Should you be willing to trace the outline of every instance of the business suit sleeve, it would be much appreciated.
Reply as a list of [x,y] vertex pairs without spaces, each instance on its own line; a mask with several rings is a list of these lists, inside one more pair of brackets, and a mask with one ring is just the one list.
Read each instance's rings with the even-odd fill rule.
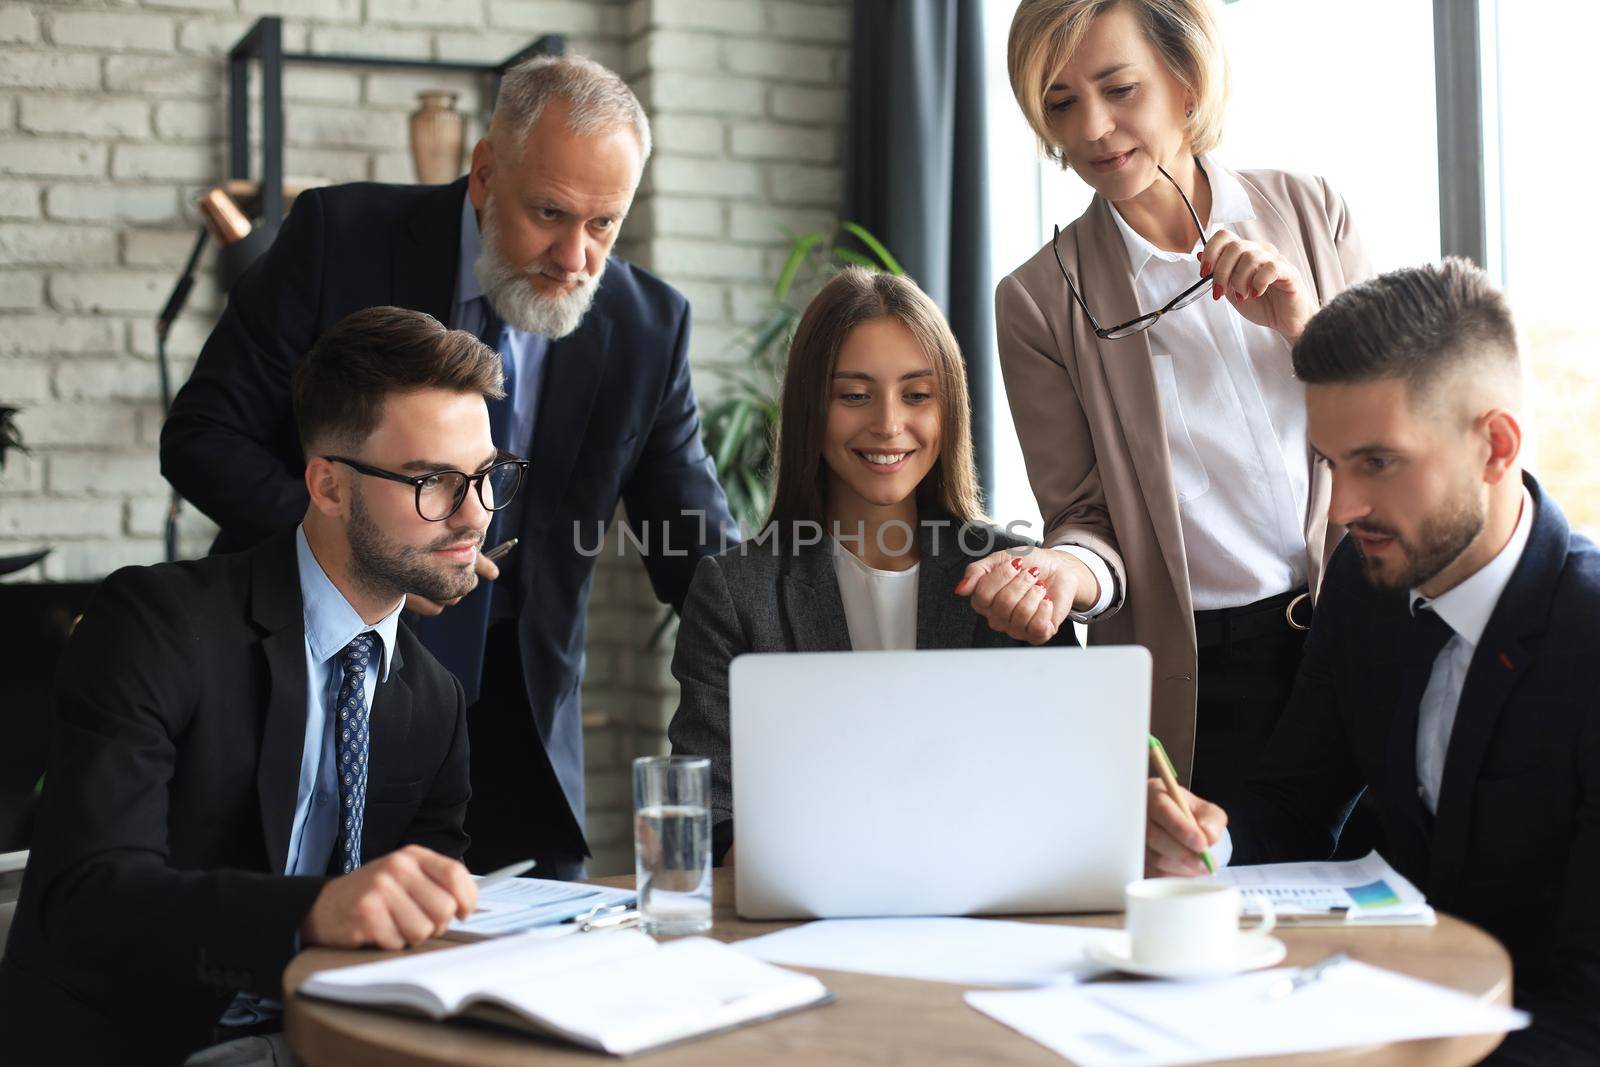
[[1121,607],[1126,589],[1126,571],[1111,523],[1098,470],[1092,437],[1073,374],[1061,360],[1056,341],[1036,301],[1015,277],[1003,278],[996,291],[996,324],[999,358],[1008,399],[1031,487],[1045,522],[1045,545],[1073,544],[1098,554],[1111,571],[1115,588],[1112,601],[1097,618],[1106,618]]
[[178,391],[161,433],[161,471],[176,490],[227,531],[233,548],[243,548],[294,526],[303,514],[309,500],[300,475],[304,463],[297,446],[287,455],[285,442],[296,441],[290,383],[292,369],[316,338],[324,254],[322,200],[313,190],[300,195],[271,248],[235,283],[222,316],[203,347],[188,382]]
[[[1339,594],[1348,590],[1348,582],[1363,580],[1349,571],[1356,563],[1348,543],[1336,558],[1306,642],[1290,700],[1274,730],[1256,773],[1241,786],[1237,797],[1206,797],[1226,807],[1234,848],[1232,864],[1244,864],[1325,859],[1332,855],[1346,816],[1365,785],[1365,776],[1353,749],[1347,721],[1340,715],[1340,664],[1361,663],[1342,647],[1348,636],[1350,603]],[[1336,566],[1345,573],[1335,576]]]
[[690,315],[687,303],[682,304],[672,349],[670,373],[640,457],[621,492],[630,524],[649,530],[655,549],[642,557],[657,599],[681,611],[699,559],[738,541],[739,535],[713,463],[703,444],[698,407],[691,381],[688,354]]
[[[1340,262],[1346,288],[1374,276],[1375,272],[1364,243],[1352,221],[1349,208],[1344,198],[1330,187],[1325,178],[1318,178],[1328,225]],[[1320,294],[1322,303],[1326,303],[1338,293]]]
[[445,855],[459,859],[465,854],[469,841],[464,829],[465,814],[470,796],[470,761],[465,699],[461,683],[452,674],[449,679],[454,700],[454,726],[450,745],[434,776],[428,792],[405,833],[407,843],[418,844]]
[[57,686],[54,744],[39,819],[39,844],[29,862],[40,867],[38,916],[50,951],[125,978],[131,1001],[147,990],[174,997],[196,986],[276,995],[301,923],[327,878],[277,876],[238,870],[181,870],[169,865],[168,794],[189,722],[205,710],[188,665],[201,645],[179,595],[132,568],[108,578],[80,623],[64,657]]
[[[1569,850],[1566,879],[1553,929],[1559,936],[1551,939],[1549,968],[1536,989],[1518,982],[1516,1004],[1533,1015],[1533,1027],[1512,1033],[1485,1063],[1523,1067],[1564,1067],[1595,1063],[1600,1045],[1600,917],[1594,904],[1600,897],[1600,716],[1594,716],[1580,736],[1576,754],[1581,791],[1575,831]],[[1540,818],[1541,812],[1529,811],[1529,819]]]
[[699,562],[684,607],[671,670],[680,685],[680,704],[667,730],[674,754],[706,756],[711,760],[713,854],[719,862],[733,841],[733,807],[728,673],[732,658],[749,650],[750,644],[744,633],[719,560],[709,556]]

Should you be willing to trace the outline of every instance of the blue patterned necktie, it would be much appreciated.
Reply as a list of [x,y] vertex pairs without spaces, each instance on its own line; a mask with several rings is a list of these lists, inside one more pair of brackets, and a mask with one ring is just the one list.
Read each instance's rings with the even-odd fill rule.
[[364,685],[366,673],[372,666],[379,643],[377,635],[369,630],[356,637],[339,652],[343,675],[338,694],[338,742],[337,747],[340,805],[340,825],[337,856],[339,873],[349,874],[361,865],[362,836],[368,779],[368,760],[370,743],[369,714]]

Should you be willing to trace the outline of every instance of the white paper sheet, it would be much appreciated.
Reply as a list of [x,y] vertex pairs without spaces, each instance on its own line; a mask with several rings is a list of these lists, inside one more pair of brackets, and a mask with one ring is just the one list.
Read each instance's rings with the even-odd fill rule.
[[962,918],[887,918],[823,920],[735,943],[735,947],[768,962],[803,967],[905,977],[967,985],[1032,986],[1079,979],[1105,970],[1087,958],[1084,949],[1093,941],[1113,936],[1116,932],[1055,924]]
[[1511,1031],[1528,1025],[1527,1013],[1479,1002],[1460,993],[1352,960],[1328,970],[1321,979],[1277,999],[1266,996],[1292,969],[1279,969],[1209,982],[1114,982],[1011,992],[971,992],[964,997],[971,1006],[1083,1067],[1162,1067],[1218,1060],[1294,1053],[1434,1037]]
[[1333,915],[1352,922],[1393,920],[1410,916],[1423,923],[1435,921],[1422,893],[1388,864],[1376,851],[1359,860],[1343,862],[1309,862],[1227,867],[1208,877],[1214,881],[1236,886],[1248,897],[1268,897],[1281,917],[1305,915]]

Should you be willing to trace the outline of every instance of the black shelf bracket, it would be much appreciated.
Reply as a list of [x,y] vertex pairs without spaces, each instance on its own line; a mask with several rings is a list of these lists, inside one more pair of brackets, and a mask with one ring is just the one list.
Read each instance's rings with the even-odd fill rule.
[[228,177],[233,180],[250,178],[248,77],[251,60],[261,64],[260,128],[262,149],[262,170],[260,192],[260,216],[265,227],[275,230],[284,216],[284,146],[283,71],[285,63],[387,69],[421,69],[478,75],[490,80],[490,101],[497,96],[501,78],[507,69],[528,58],[541,55],[560,55],[566,52],[565,36],[557,34],[543,35],[499,64],[338,54],[285,53],[283,49],[281,17],[261,17],[231,49],[228,56]]

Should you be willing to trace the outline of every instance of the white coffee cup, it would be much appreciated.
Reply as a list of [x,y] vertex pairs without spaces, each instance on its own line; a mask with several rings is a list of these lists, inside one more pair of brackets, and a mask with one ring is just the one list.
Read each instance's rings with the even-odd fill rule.
[[1243,933],[1239,927],[1243,901],[1237,887],[1187,878],[1150,878],[1129,883],[1125,890],[1126,922],[1131,958],[1141,965],[1178,970],[1228,970],[1249,948],[1268,936],[1275,926],[1275,914],[1269,899],[1259,899],[1262,915],[1259,925]]

